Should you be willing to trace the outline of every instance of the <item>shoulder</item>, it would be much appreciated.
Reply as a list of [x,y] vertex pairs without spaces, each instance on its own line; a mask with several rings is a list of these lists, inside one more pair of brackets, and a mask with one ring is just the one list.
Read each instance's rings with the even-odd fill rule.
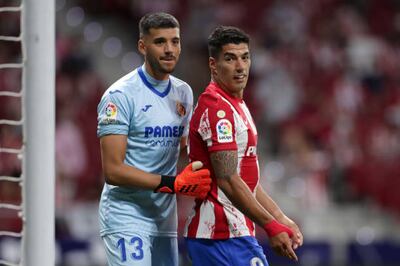
[[118,97],[124,95],[126,96],[130,94],[133,94],[139,89],[138,82],[140,82],[140,78],[138,74],[136,69],[123,76],[112,84],[105,92],[103,95],[103,97],[111,95],[116,95],[116,97]]
[[172,84],[178,95],[183,99],[185,99],[185,101],[193,102],[193,93],[192,89],[188,83],[174,76],[170,75],[170,79]]
[[192,89],[188,83],[174,76],[170,75],[170,79],[173,86],[179,91],[180,91],[192,94]]
[[230,110],[231,108],[229,104],[225,101],[221,95],[212,90],[207,89],[199,96],[198,105],[212,110],[219,110],[223,109],[224,110]]
[[134,105],[134,96],[139,94],[137,92],[139,86],[137,82],[138,75],[136,70],[134,70],[119,79],[110,86],[104,93],[99,103],[98,110],[102,109],[110,104],[117,107],[118,109],[127,111],[130,110],[132,105]]

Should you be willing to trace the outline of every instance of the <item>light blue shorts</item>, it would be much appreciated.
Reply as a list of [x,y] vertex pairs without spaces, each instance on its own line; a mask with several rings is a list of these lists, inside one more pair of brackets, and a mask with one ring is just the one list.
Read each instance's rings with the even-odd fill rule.
[[233,238],[223,240],[197,239],[185,238],[189,255],[193,266],[206,266],[210,265],[221,266],[269,266],[267,260],[262,248],[254,237],[249,236]]
[[102,237],[105,245],[106,253],[109,266],[134,266],[138,265],[143,266],[178,266],[178,245],[176,237],[166,237],[152,236],[142,233],[125,232],[121,233],[108,234]]

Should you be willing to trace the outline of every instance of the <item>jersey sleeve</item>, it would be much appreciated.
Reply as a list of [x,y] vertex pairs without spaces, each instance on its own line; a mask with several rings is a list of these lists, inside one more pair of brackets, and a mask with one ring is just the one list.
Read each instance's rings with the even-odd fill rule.
[[97,136],[100,137],[113,134],[118,135],[128,135],[130,122],[130,110],[131,110],[128,99],[126,97],[121,91],[117,90],[115,91],[111,91],[105,94],[102,98],[99,104],[97,109],[98,115],[98,119]]
[[225,150],[237,150],[237,146],[235,136],[235,124],[234,115],[230,105],[221,99],[210,99],[210,97],[206,97],[198,102],[199,106],[203,105],[203,107],[197,109],[203,110],[200,119],[197,131],[204,142],[206,142],[209,152]]

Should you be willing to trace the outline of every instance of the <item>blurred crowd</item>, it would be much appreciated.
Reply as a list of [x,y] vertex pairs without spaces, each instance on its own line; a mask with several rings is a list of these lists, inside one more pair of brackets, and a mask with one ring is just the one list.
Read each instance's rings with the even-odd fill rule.
[[[305,208],[321,208],[331,203],[338,204],[371,200],[388,210],[400,214],[400,196],[397,192],[400,182],[400,2],[393,0],[346,1],[332,0],[260,0],[246,1],[184,0],[126,1],[122,0],[66,1],[66,6],[79,6],[94,19],[101,22],[104,18],[115,19],[123,30],[135,40],[130,45],[135,49],[138,33],[137,26],[139,18],[146,12],[163,10],[174,14],[181,23],[182,39],[182,55],[175,75],[188,82],[197,97],[209,81],[207,38],[212,28],[219,24],[234,25],[242,28],[250,34],[252,66],[249,84],[245,91],[245,98],[258,125],[259,137],[258,153],[262,160],[263,182],[268,191],[269,182],[278,181],[286,185],[287,192]],[[59,212],[78,202],[97,202],[103,182],[98,141],[96,134],[96,107],[103,92],[111,84],[98,72],[92,55],[81,50],[84,39],[78,34],[69,35],[58,32],[56,42],[57,69],[56,84],[56,158],[57,172],[56,205]],[[22,143],[22,128],[17,126],[0,125],[0,147],[19,148]],[[0,96],[0,119],[21,120],[21,103],[19,98]],[[21,69],[0,69],[0,91],[21,91]],[[22,161],[13,154],[0,153],[0,176],[20,176]],[[19,14],[8,12],[0,14],[0,35],[18,36],[20,31]],[[21,61],[20,44],[0,41],[0,64]],[[10,182],[0,182],[0,202],[20,203],[20,186]],[[17,230],[20,225],[14,221],[7,223],[9,215],[1,211],[1,227],[9,226]]]

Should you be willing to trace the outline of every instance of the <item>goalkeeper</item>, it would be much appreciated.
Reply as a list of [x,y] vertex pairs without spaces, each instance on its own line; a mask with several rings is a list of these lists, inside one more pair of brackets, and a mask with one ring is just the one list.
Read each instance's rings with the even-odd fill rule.
[[126,265],[159,265],[178,266],[176,193],[192,196],[204,199],[210,189],[211,180],[209,171],[201,168],[202,162],[194,162],[186,167],[180,174],[176,175],[176,167],[179,156],[186,148],[189,121],[192,115],[193,99],[192,90],[188,84],[170,74],[174,69],[181,51],[179,25],[174,17],[165,13],[154,13],[143,16],[139,24],[140,36],[137,49],[144,55],[144,64],[117,81],[105,92],[98,106],[98,127],[97,134],[100,139],[103,169],[106,180],[101,197],[99,209],[101,233],[104,242],[109,266]]

